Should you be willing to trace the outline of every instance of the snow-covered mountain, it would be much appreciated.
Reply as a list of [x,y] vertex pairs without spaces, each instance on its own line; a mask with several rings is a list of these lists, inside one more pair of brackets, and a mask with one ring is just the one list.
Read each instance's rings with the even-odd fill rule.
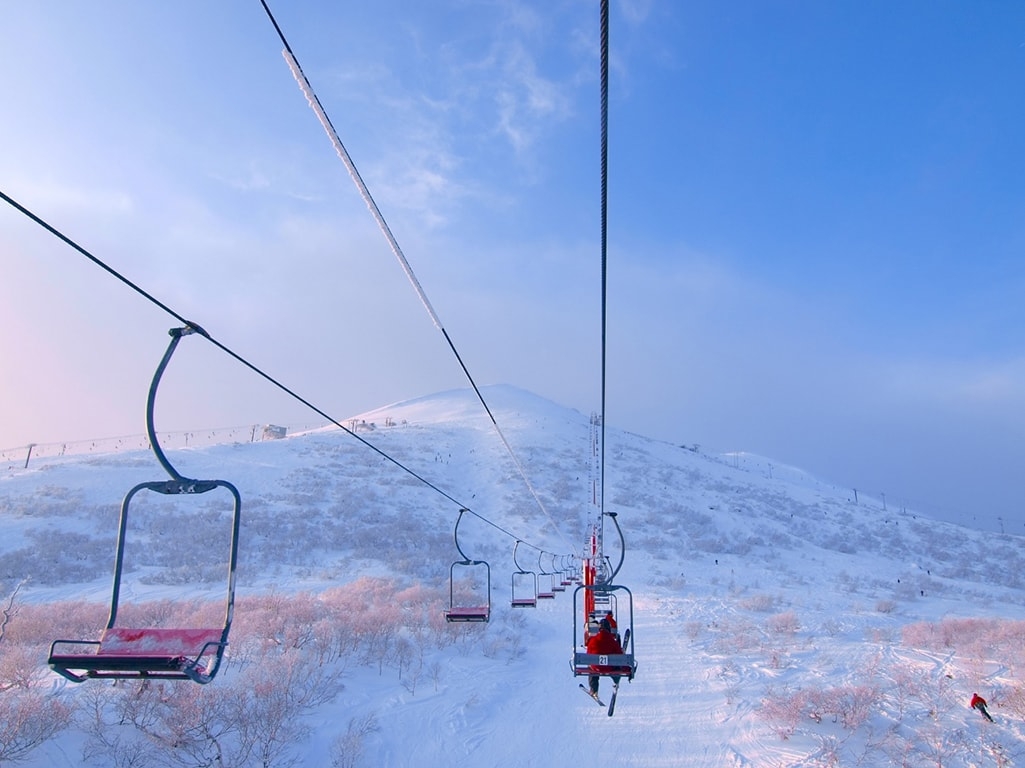
[[[165,476],[151,453],[141,450],[41,460],[0,473],[0,572],[10,616],[0,647],[7,682],[0,713],[10,734],[14,698],[34,692],[68,710],[53,738],[25,752],[26,765],[192,765],[555,766],[595,760],[626,766],[1009,765],[1025,760],[1023,540],[927,519],[758,456],[717,456],[606,428],[605,510],[616,513],[627,543],[618,581],[633,592],[637,678],[623,687],[612,719],[580,692],[568,665],[573,646],[573,587],[530,610],[510,607],[514,543],[522,538],[519,565],[546,553],[580,554],[593,513],[590,417],[505,385],[483,390],[515,461],[471,390],[452,391],[387,406],[346,421],[356,438],[332,426],[272,440],[169,450],[169,458],[184,476],[231,480],[244,499],[236,617],[227,666],[210,686],[171,682],[145,717],[126,703],[156,694],[94,681],[74,686],[44,669],[49,637],[87,602],[104,619],[120,499],[133,484]],[[209,499],[142,501],[127,555],[123,599],[165,616],[221,599],[226,540],[223,515]],[[488,624],[450,625],[439,619],[449,599],[449,567],[458,558],[452,532],[461,506],[473,511],[460,525],[459,542],[467,555],[491,565],[492,619]],[[989,699],[994,725],[967,707],[975,691]],[[191,711],[189,738],[171,726]],[[239,725],[248,718],[262,724],[261,738]],[[617,538],[607,535],[607,553],[619,557]],[[227,716],[226,701],[250,707]],[[273,730],[274,711],[289,719]]]

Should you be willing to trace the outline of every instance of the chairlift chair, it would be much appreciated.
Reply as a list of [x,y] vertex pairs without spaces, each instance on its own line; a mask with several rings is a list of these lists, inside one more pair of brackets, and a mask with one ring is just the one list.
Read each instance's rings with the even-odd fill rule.
[[536,607],[538,594],[537,574],[532,571],[524,570],[517,561],[517,552],[520,541],[517,541],[514,547],[513,561],[517,570],[512,573],[512,591],[511,606],[515,608],[520,607]]
[[560,557],[561,562],[561,566],[560,570],[561,578],[560,586],[564,588],[571,585],[573,583],[572,564],[572,557],[564,555]]
[[[490,617],[491,597],[491,587],[490,566],[484,560],[473,560],[467,557],[461,548],[458,539],[458,527],[463,515],[468,509],[460,509],[454,531],[455,547],[463,559],[452,564],[450,568],[450,607],[445,612],[445,617],[448,622],[488,622]],[[482,565],[486,576],[486,591],[481,599],[474,604],[467,605],[465,600],[457,605],[455,597],[456,568],[467,569],[467,573],[480,570]]]
[[553,571],[550,576],[551,582],[551,590],[554,592],[565,592],[566,584],[562,570],[556,566],[556,554],[551,554]]
[[[573,634],[574,649],[571,664],[574,676],[591,675],[616,677],[625,676],[632,681],[636,672],[637,664],[634,654],[633,597],[628,587],[611,583],[621,568],[625,558],[625,541],[614,512],[603,513],[613,521],[620,540],[620,560],[615,568],[609,568],[607,579],[583,584],[574,589]],[[597,631],[602,617],[611,610],[617,622],[623,654],[589,654],[586,649],[588,639]],[[625,610],[619,610],[619,593],[627,597]],[[599,560],[602,565],[611,566],[611,561],[605,556]],[[582,628],[578,625],[578,620],[583,620],[587,626]],[[626,623],[625,632],[623,622],[625,613]]]
[[[160,463],[170,476],[170,480],[138,483],[125,495],[121,506],[110,608],[107,623],[98,640],[53,640],[49,651],[48,664],[53,671],[74,682],[82,682],[90,678],[187,679],[202,684],[212,681],[220,666],[226,648],[233,615],[241,504],[239,492],[231,483],[221,480],[198,480],[185,478],[169,463],[157,439],[153,419],[155,396],[161,376],[182,336],[197,332],[207,335],[199,326],[171,329],[171,342],[153,377],[147,403],[147,431],[151,447]],[[131,501],[143,490],[174,496],[193,496],[210,492],[218,488],[227,490],[233,501],[224,619],[220,626],[203,628],[151,627],[127,627],[117,624],[128,517]]]
[[538,599],[554,599],[555,595],[553,587],[552,573],[546,572],[541,561],[545,553],[543,551],[539,553],[538,562],[539,573],[538,574],[538,590],[537,595]]
[[[637,665],[634,654],[633,609],[632,595],[627,587],[620,585],[596,584],[578,586],[574,591],[574,648],[571,666],[574,676],[623,676],[633,681]],[[586,629],[579,626],[578,620],[582,613],[582,599],[589,593],[596,598],[602,595],[614,596],[618,592],[624,593],[627,598],[628,609],[625,616],[627,624],[625,631],[621,634],[623,645],[623,653],[604,655],[586,653],[587,639],[597,630],[589,624]],[[623,611],[617,617],[619,629],[623,629]]]

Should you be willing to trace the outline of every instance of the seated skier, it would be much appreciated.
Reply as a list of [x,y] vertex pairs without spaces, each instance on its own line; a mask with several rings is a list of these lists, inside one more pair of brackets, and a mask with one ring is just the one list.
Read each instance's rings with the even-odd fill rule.
[[[599,626],[599,632],[588,639],[586,648],[588,654],[601,655],[615,655],[623,653],[622,646],[611,630],[611,626],[608,620],[603,617]],[[590,665],[591,672],[598,673],[589,675],[590,694],[597,699],[601,673],[607,674],[620,671],[629,672],[629,667],[598,665]],[[613,684],[618,686],[620,679],[620,674],[611,674]]]

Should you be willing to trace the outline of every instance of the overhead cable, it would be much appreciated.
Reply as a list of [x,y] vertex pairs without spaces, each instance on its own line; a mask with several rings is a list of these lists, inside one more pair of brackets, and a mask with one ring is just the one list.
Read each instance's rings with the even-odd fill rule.
[[[183,324],[197,332],[216,347],[279,389],[307,407],[421,483],[497,530],[515,540],[523,539],[473,510],[422,476],[342,424],[336,419],[213,337],[199,325],[188,320],[183,316],[97,257],[27,208],[0,190],[0,198],[96,265]],[[525,545],[544,553],[542,548],[524,541]]]
[[601,295],[601,362],[600,489],[600,555],[603,555],[604,536],[605,462],[606,384],[607,336],[607,235],[608,145],[608,69],[609,33],[609,0],[600,0],[600,55],[601,125],[600,170],[601,178],[600,201]]
[[566,541],[557,523],[546,508],[496,419],[422,287],[379,208],[301,67],[266,1],[261,0],[264,9],[284,47],[282,53],[288,66],[311,108],[320,122],[337,154],[347,169],[361,196],[377,223],[406,276],[435,326],[441,332],[510,456],[517,471],[540,509],[552,524],[560,537]]

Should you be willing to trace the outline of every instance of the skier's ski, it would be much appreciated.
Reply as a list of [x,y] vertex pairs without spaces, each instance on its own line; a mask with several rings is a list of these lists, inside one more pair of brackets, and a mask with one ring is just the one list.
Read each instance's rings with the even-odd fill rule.
[[624,653],[629,653],[629,646],[631,635],[631,631],[628,627],[625,632],[623,636],[623,640],[621,646]]
[[582,684],[579,684],[579,688],[583,691],[590,697],[600,706],[604,707],[605,705],[598,696],[598,695],[591,692],[590,689]]
[[610,700],[607,713],[609,717],[613,717],[617,697],[618,693],[618,684],[616,684],[613,689],[613,693]]

